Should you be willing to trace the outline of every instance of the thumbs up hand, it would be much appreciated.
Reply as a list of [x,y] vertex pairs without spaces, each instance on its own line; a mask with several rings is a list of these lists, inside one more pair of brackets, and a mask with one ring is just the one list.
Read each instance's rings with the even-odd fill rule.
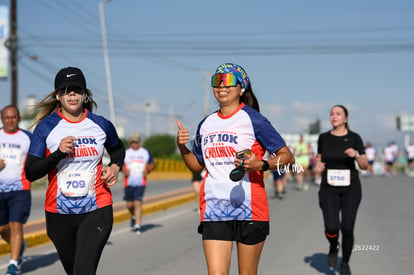
[[190,137],[188,129],[184,129],[180,121],[176,121],[178,127],[177,140],[177,144],[180,145],[184,145],[189,141]]

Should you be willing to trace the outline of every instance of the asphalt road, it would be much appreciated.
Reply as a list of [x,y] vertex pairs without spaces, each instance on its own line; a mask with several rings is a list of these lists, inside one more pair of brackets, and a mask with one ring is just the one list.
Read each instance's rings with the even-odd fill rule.
[[[355,244],[350,263],[352,274],[381,275],[414,274],[413,254],[414,250],[414,207],[412,199],[414,195],[414,178],[399,175],[394,177],[362,177],[363,197],[358,216],[355,232]],[[207,274],[200,235],[196,233],[199,218],[193,203],[186,205],[151,214],[143,218],[143,234],[137,235],[131,233],[127,222],[116,224],[101,259],[98,274],[178,274],[182,275]],[[271,216],[271,233],[266,242],[259,267],[259,274],[269,275],[280,274],[326,274],[331,275],[338,274],[338,270],[331,270],[327,267],[326,260],[328,245],[323,233],[322,216],[317,199],[317,186],[311,185],[308,191],[296,191],[294,183],[289,183],[286,198],[281,201],[270,198],[273,193],[270,183],[268,184],[270,212]],[[65,274],[52,243],[27,249],[22,269],[23,274]],[[6,269],[9,255],[0,257],[0,272]],[[230,274],[237,274],[237,259],[234,253]]]
[[[189,188],[192,187],[190,180],[148,180],[147,186],[144,197],[147,197],[160,194],[185,188]],[[44,218],[45,214],[44,209],[44,204],[46,191],[46,187],[38,187],[32,191],[32,202],[31,213],[28,222],[35,221]],[[121,177],[120,180],[113,186],[111,186],[111,190],[114,204],[118,203],[123,202],[124,189],[123,180]]]

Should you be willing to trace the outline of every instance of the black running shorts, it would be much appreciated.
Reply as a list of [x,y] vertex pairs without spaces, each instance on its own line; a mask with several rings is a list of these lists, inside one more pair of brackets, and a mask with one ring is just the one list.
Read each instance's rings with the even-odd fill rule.
[[239,242],[244,244],[253,245],[258,243],[264,241],[269,233],[269,222],[257,221],[222,221],[218,222],[201,222],[198,228],[198,232],[202,235],[202,240],[215,240],[234,241]]

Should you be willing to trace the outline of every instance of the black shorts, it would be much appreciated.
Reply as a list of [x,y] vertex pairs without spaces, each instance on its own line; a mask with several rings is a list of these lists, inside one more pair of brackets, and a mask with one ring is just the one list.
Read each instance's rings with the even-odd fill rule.
[[201,222],[198,228],[198,233],[202,234],[202,240],[215,240],[234,241],[249,245],[253,245],[264,241],[269,233],[269,222],[257,221],[223,221],[219,222]]
[[129,186],[125,188],[124,192],[124,196],[123,200],[131,202],[132,201],[142,201],[146,187],[147,186]]
[[193,173],[192,176],[193,174],[192,178],[192,182],[195,181],[201,181],[203,179],[200,173]]

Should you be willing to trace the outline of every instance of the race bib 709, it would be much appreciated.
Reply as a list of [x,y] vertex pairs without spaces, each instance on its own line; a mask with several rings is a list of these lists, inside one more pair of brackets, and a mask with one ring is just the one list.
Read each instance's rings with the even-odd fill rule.
[[58,176],[58,188],[61,193],[67,197],[79,197],[86,196],[89,192],[94,184],[95,179],[94,175],[94,171],[86,170],[80,171],[65,171],[61,172]]

